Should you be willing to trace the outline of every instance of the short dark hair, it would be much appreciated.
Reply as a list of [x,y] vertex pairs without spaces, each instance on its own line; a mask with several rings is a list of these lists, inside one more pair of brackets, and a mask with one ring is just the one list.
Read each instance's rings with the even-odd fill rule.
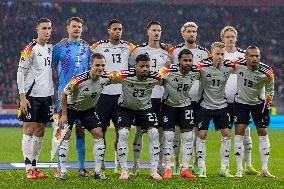
[[178,55],[178,59],[179,61],[182,57],[182,55],[187,54],[188,54],[192,55],[193,58],[193,54],[189,49],[184,49],[180,51]]
[[148,55],[149,54],[139,54],[136,58],[136,64],[140,61],[150,61],[150,59]]
[[147,24],[147,28],[146,26],[147,30],[153,25],[157,25],[161,26],[161,23],[158,21],[151,21]]
[[95,60],[93,59],[105,59],[105,58],[102,54],[98,53],[95,53],[91,55],[91,59],[90,61],[91,63]]
[[51,20],[47,18],[41,18],[37,21],[36,26],[37,26],[42,23],[46,23],[50,22],[51,24]]
[[117,19],[113,19],[109,21],[108,25],[108,29],[110,29],[112,25],[113,24],[117,23],[120,24],[122,23]]
[[69,26],[71,22],[71,21],[75,21],[81,23],[83,26],[83,20],[79,17],[71,17],[67,19],[67,26]]
[[258,50],[260,49],[256,46],[248,46],[246,50],[246,55],[248,51],[248,50],[253,49],[258,49]]

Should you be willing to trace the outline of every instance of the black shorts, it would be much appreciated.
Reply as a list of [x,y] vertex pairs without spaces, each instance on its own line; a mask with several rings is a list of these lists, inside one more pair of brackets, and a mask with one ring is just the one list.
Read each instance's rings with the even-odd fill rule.
[[265,124],[264,123],[262,110],[264,106],[264,104],[263,103],[255,105],[249,105],[236,102],[234,104],[234,120],[235,124],[247,124],[247,126],[250,122],[250,114],[252,118],[256,127],[262,128],[266,128]]
[[118,99],[120,95],[113,95],[101,94],[96,106],[96,112],[98,113],[99,119],[100,117],[102,127],[105,129],[109,126],[110,126],[110,121],[111,119],[115,127],[117,127],[117,117],[118,103]]
[[166,130],[170,129],[174,129],[176,124],[177,125],[180,126],[181,129],[191,129],[193,128],[194,120],[193,108],[192,105],[184,107],[173,107],[166,105],[164,105],[162,110],[163,122],[163,129]]
[[232,126],[234,122],[234,103],[228,103],[228,111],[230,115],[230,122]]
[[70,129],[71,131],[73,126],[77,121],[79,119],[83,127],[90,131],[95,128],[100,127],[101,127],[101,123],[95,108],[93,108],[83,111],[79,111],[67,108],[67,112],[68,124],[70,125]]
[[118,109],[118,127],[131,127],[131,125],[140,126],[144,130],[149,128],[150,127],[156,127],[158,126],[158,122],[157,117],[152,108],[150,108],[146,110],[133,110],[123,107],[119,106]]
[[211,118],[212,119],[213,119],[214,126],[216,130],[224,129],[228,128],[231,129],[230,116],[228,112],[228,108],[217,109],[215,110],[203,108],[202,106],[199,106],[197,112],[197,118],[198,130],[208,130]]
[[196,118],[197,120],[197,110],[199,106],[198,102],[192,101],[191,103],[193,110],[194,121],[194,125],[198,124],[197,123]]
[[52,101],[52,100],[51,96],[47,97],[34,97],[28,96],[26,97],[29,102],[30,102],[31,108],[28,107],[27,109],[27,113],[25,114],[20,113],[18,116],[19,120],[23,121],[24,122],[28,122],[47,123],[52,121],[53,112]]
[[161,99],[159,98],[151,98],[152,108],[157,117],[158,121],[158,126],[161,127],[162,127],[163,119],[162,120],[161,107]]

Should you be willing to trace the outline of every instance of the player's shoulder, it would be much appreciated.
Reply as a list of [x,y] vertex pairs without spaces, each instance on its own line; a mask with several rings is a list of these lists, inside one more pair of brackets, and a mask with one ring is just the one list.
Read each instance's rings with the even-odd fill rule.
[[120,45],[126,46],[128,48],[132,51],[134,50],[136,46],[132,43],[128,41],[124,40],[120,40]]
[[140,48],[146,48],[148,45],[148,43],[141,43],[143,44],[136,45],[134,51],[136,48],[136,50]]
[[154,79],[159,80],[161,79],[161,74],[160,76],[159,72],[155,71],[150,71],[149,76],[150,79]]
[[105,45],[109,43],[109,39],[105,39],[107,40],[100,40],[92,44],[90,47],[92,50],[96,49],[97,47],[101,45]]
[[83,72],[72,77],[71,82],[71,83],[74,87],[78,86],[85,81],[90,79],[90,77],[89,72],[91,71],[85,71],[87,72]]
[[32,41],[26,45],[24,47],[22,50],[23,51],[28,51],[32,50],[35,45],[37,44],[36,40],[34,40]]
[[184,47],[185,45],[185,43],[181,43],[179,44],[174,46],[170,48],[171,53],[172,52],[178,49],[180,49]]
[[244,49],[237,47],[237,52],[244,54],[245,54],[246,51]]
[[233,62],[231,60],[227,59],[226,58],[223,62],[223,65],[226,67],[232,67]]
[[199,67],[197,68],[209,67],[213,66],[213,62],[212,57],[208,57],[208,58],[202,60],[198,62],[197,66]]
[[32,53],[33,49],[37,43],[36,40],[33,40],[33,41],[24,46],[24,47],[21,51],[21,60],[23,60],[32,56]]
[[236,60],[234,60],[235,64],[237,64],[241,66],[247,66],[247,62],[245,58],[239,58]]
[[212,55],[211,54],[210,51],[206,48],[202,46],[198,45],[195,47],[202,52],[207,53],[208,57]]
[[191,69],[192,72],[196,73],[200,72],[200,70],[198,66],[197,65],[193,65]]
[[272,77],[273,73],[273,71],[272,67],[271,67],[268,65],[261,62],[259,64],[259,69],[258,70],[262,73],[266,75],[268,77]]

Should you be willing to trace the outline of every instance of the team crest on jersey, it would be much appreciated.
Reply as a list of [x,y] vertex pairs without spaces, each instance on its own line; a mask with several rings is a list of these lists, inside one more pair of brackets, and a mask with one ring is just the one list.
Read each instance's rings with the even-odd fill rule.
[[125,47],[117,47],[119,48],[121,53],[123,53],[128,49]]
[[175,78],[171,81],[179,82],[177,78]]
[[28,111],[26,114],[26,119],[29,119],[27,120],[31,119],[31,115]]
[[224,72],[224,77],[228,77],[229,73],[230,72]]
[[132,87],[133,89],[134,85],[135,84],[131,83],[127,85],[129,86],[127,87]]
[[105,88],[103,87],[107,85],[106,83],[100,83],[101,88]]
[[243,72],[239,72],[239,75],[243,76],[244,75]]
[[146,86],[146,90],[147,89],[151,88],[151,83],[150,83]]
[[256,81],[258,81],[260,79],[259,76],[254,76],[253,80]]

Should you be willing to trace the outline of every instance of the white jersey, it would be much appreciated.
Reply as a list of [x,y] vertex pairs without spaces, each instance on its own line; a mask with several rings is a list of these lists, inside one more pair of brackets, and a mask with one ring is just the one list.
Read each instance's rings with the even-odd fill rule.
[[200,71],[200,85],[201,99],[199,102],[200,104],[203,108],[215,110],[224,108],[228,106],[227,101],[225,94],[225,87],[230,74],[234,71],[233,68],[231,61],[227,60],[224,60],[222,64],[221,62],[220,68],[217,68],[213,66],[213,60],[212,58],[208,58],[198,63],[198,67]]
[[163,99],[164,103],[170,106],[175,107],[183,107],[191,105],[191,100],[189,95],[189,91],[194,81],[199,79],[200,75],[199,69],[195,66],[192,66],[191,70],[186,74],[182,74],[178,65],[174,64],[167,66],[169,65],[165,66],[158,72],[162,75],[163,81],[163,85],[165,89],[164,96],[163,94]]
[[[172,63],[174,64],[178,64],[178,55],[181,50],[186,49],[190,50],[193,54],[193,65],[197,65],[197,63],[204,59],[208,58],[210,56],[210,52],[205,48],[201,46],[197,45],[196,48],[187,48],[184,43],[182,43],[178,45],[170,49],[172,50],[170,50],[172,57]],[[199,82],[197,79],[193,84],[189,92],[191,100],[197,102],[199,99],[198,92],[199,86]]]
[[[162,68],[165,64],[170,64],[170,58],[169,54],[167,50],[161,46],[160,48],[152,48],[146,43],[141,44],[143,45],[138,45],[134,50],[131,55],[130,59],[130,63],[131,65],[135,65],[135,60],[138,55],[143,54],[148,54],[151,64],[151,71],[157,71]],[[155,86],[152,92],[151,98],[162,98],[162,96],[164,92],[164,88],[161,86]]]
[[[237,92],[237,75],[234,73],[229,76],[225,89],[225,93],[228,101],[228,103],[233,103],[234,101],[235,96]],[[227,53],[229,52],[225,51],[224,58],[232,61],[237,59],[244,58],[245,56],[245,50],[238,48],[236,49],[238,50],[232,53]]]
[[151,98],[152,91],[155,85],[158,85],[161,78],[158,72],[151,71],[147,79],[140,81],[136,76],[136,72],[134,68],[130,68],[129,70],[123,70],[119,72],[118,71],[116,78],[111,82],[120,83],[122,84],[122,89],[123,91],[118,100],[119,107],[120,106],[125,107],[129,109],[136,110],[144,110],[148,109],[152,107]]
[[[106,65],[105,70],[109,72],[112,71],[128,70],[128,63],[129,57],[135,46],[131,43],[126,41],[120,40],[120,42],[118,45],[114,45],[108,40],[103,40],[97,42],[91,46],[91,49],[93,53],[98,53],[103,54],[106,60]],[[121,84],[112,84],[110,85],[105,87],[102,93],[103,94],[113,95],[117,95],[121,94],[122,91]]]
[[236,102],[244,104],[253,105],[259,104],[263,102],[265,98],[265,96],[270,96],[271,100],[274,94],[274,78],[273,69],[269,66],[265,64],[260,62],[258,70],[252,71],[247,68],[247,63],[246,59],[242,59],[234,62],[238,62],[233,65],[233,66],[237,75],[238,84],[237,85],[237,94],[235,100]]
[[24,48],[21,52],[21,57],[19,63],[18,73],[20,72],[24,72],[24,81],[20,81],[20,78],[17,78],[19,93],[29,93],[29,96],[36,97],[44,97],[53,96],[54,92],[51,63],[52,57],[52,52],[53,48],[52,44],[48,42],[43,45],[39,44],[34,40]]
[[106,85],[109,84],[110,80],[105,74],[100,77],[95,81],[91,79],[89,74],[90,72],[91,71],[87,71],[77,75],[73,77],[64,89],[64,92],[68,95],[67,98],[67,102],[68,108],[79,111],[84,111],[95,107],[99,98],[101,93]]

